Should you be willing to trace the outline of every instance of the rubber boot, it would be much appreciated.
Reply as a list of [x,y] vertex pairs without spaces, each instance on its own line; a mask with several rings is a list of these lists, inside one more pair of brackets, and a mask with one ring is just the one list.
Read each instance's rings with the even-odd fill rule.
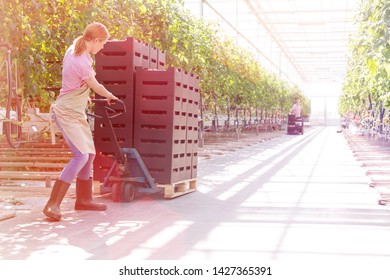
[[54,185],[49,199],[46,205],[43,210],[43,212],[46,216],[52,220],[56,221],[60,221],[61,218],[60,205],[67,192],[69,188],[70,184],[65,182],[58,179],[57,179]]
[[102,211],[106,210],[107,206],[106,205],[101,203],[97,203],[93,201],[92,193],[93,183],[92,179],[86,180],[82,180],[78,178],[77,177],[76,184],[76,196],[75,209],[78,210],[85,210]]

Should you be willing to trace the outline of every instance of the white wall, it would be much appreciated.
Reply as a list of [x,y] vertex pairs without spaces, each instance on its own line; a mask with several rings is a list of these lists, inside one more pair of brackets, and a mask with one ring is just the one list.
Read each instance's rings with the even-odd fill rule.
[[314,83],[310,84],[306,84],[304,88],[305,95],[311,100],[311,114],[310,121],[311,125],[315,125],[330,126],[339,125],[340,121],[340,117],[338,111],[338,99],[342,91],[341,86],[336,83]]

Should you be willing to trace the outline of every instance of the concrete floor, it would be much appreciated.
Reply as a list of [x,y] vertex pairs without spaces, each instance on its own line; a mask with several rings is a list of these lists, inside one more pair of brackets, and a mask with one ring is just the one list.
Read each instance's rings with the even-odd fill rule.
[[31,210],[20,213],[16,217],[0,222],[0,260],[166,260],[199,261],[257,260],[306,261],[369,260],[375,262],[390,261],[390,212],[388,207],[377,205],[377,192],[368,186],[368,178],[348,146],[346,139],[332,127],[324,128],[308,129],[304,135],[285,135],[263,143],[259,143],[228,153],[199,161],[198,188],[196,192],[170,200],[164,199],[159,195],[144,195],[129,203],[113,203],[109,195],[98,198],[109,206],[106,212],[73,211],[74,198],[69,196],[65,199],[62,209],[64,219],[56,223],[47,221],[41,212],[47,197],[37,197]]

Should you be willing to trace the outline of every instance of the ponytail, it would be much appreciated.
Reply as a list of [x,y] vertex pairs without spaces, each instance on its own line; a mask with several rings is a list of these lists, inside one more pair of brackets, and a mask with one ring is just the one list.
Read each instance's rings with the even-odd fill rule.
[[86,47],[85,40],[83,36],[79,36],[79,37],[75,39],[73,45],[74,43],[74,53],[77,57],[77,55],[81,55],[86,49]]

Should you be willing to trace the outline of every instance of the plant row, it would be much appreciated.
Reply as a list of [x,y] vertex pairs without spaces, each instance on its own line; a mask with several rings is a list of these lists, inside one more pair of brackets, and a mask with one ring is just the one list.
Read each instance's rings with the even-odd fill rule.
[[390,105],[390,2],[386,0],[362,0],[356,18],[357,32],[350,38],[350,46],[349,59],[346,77],[343,88],[343,93],[339,100],[339,114],[353,120],[356,124],[366,128],[373,128],[381,134],[388,125]]

